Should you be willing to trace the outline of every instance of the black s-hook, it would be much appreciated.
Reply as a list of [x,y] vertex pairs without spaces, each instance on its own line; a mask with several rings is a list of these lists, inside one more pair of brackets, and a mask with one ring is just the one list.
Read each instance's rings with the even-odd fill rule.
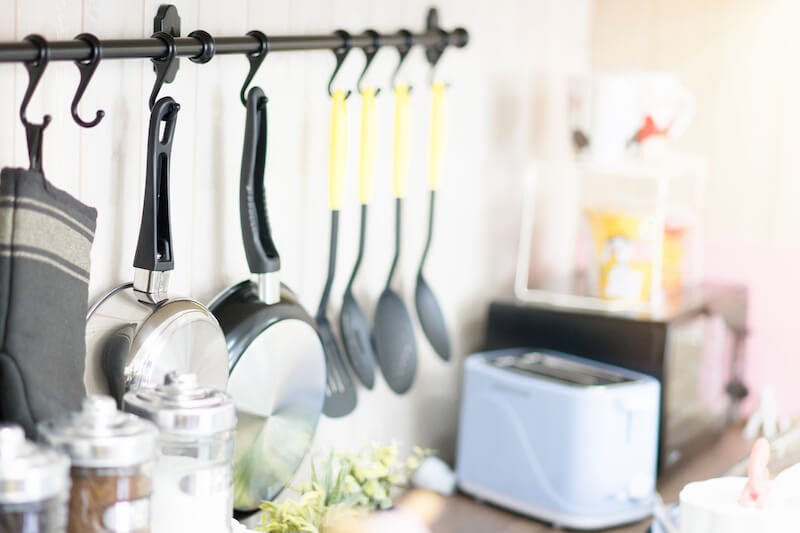
[[51,121],[51,115],[45,115],[41,124],[30,123],[27,118],[27,109],[33,94],[50,59],[50,49],[44,37],[32,33],[24,38],[37,47],[37,59],[24,63],[30,79],[20,107],[20,119],[25,128],[29,158],[29,166],[31,170],[41,171],[42,165],[42,143],[43,131]]
[[156,72],[156,81],[152,90],[149,101],[149,105],[151,112],[155,104],[156,99],[174,62],[178,59],[176,43],[174,36],[166,32],[159,31],[153,34],[151,38],[156,38],[162,41],[167,48],[167,52],[165,56],[153,59]]
[[96,111],[95,117],[92,121],[88,122],[81,119],[78,113],[78,105],[82,97],[102,58],[102,46],[100,41],[95,35],[88,33],[82,33],[75,37],[76,40],[80,40],[86,43],[91,49],[91,57],[87,60],[77,60],[75,63],[80,73],[80,82],[71,104],[71,113],[74,120],[79,126],[86,128],[96,127],[106,114],[103,110]]
[[[391,77],[391,84],[394,89],[397,86],[396,79],[399,72],[413,46],[413,35],[408,29],[402,29],[397,32],[404,37],[404,43],[397,46],[397,49],[399,57],[399,61]],[[409,84],[409,92],[412,88]]]
[[[346,58],[353,46],[352,36],[346,31],[341,29],[334,32],[337,36],[341,37],[343,42],[342,46],[332,49],[336,59],[336,65],[334,70],[328,83],[327,89],[329,96],[333,96],[333,92],[332,88],[333,82]],[[348,90],[345,95],[345,99],[349,97],[352,91]]]
[[[362,83],[367,71],[382,45],[382,39],[376,30],[369,29],[363,32],[364,34],[372,38],[372,44],[363,48],[366,59],[365,65],[358,79],[357,88],[360,95],[362,92]],[[381,89],[377,88],[375,92],[376,97],[380,93]]]
[[257,51],[247,53],[247,57],[250,65],[249,71],[240,92],[240,99],[245,108],[247,104],[246,94],[247,89],[263,62],[269,51],[269,44],[268,37],[262,32],[258,30],[252,30],[246,34],[254,38],[259,42],[259,47]]

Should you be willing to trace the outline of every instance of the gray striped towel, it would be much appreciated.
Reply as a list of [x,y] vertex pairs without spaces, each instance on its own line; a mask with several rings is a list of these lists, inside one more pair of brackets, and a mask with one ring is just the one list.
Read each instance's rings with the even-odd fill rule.
[[77,408],[85,392],[83,382],[85,351],[85,331],[91,246],[94,238],[97,212],[48,182],[41,173],[24,169],[7,169],[0,171],[0,421],[14,422],[22,425],[30,437],[35,437],[35,423]]

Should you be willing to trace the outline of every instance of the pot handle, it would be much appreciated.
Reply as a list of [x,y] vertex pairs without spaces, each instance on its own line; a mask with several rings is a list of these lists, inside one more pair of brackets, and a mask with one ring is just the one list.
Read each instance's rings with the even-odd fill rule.
[[[138,242],[134,258],[134,267],[150,271],[171,271],[174,267],[169,205],[169,174],[172,144],[177,116],[180,106],[171,97],[164,97],[155,104],[151,112],[149,127],[145,193]],[[163,121],[163,131],[160,129]]]
[[249,90],[246,105],[247,111],[244,143],[240,181],[240,219],[245,252],[250,271],[255,274],[273,273],[280,271],[280,258],[272,237],[267,212],[264,183],[267,141],[267,98],[261,88],[255,86]]

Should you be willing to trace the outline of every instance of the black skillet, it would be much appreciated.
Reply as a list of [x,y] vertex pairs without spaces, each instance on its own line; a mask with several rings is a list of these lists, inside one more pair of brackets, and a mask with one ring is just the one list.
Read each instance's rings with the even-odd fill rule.
[[267,99],[260,87],[254,87],[248,92],[246,125],[240,184],[240,213],[243,241],[248,264],[257,281],[244,281],[230,288],[214,300],[210,307],[224,331],[228,347],[230,375],[227,389],[236,402],[238,419],[234,465],[234,508],[240,515],[255,512],[262,502],[274,499],[290,480],[308,451],[322,408],[325,391],[326,373],[324,349],[313,320],[290,290],[280,282],[280,257],[271,236],[264,189],[264,179],[267,137]]

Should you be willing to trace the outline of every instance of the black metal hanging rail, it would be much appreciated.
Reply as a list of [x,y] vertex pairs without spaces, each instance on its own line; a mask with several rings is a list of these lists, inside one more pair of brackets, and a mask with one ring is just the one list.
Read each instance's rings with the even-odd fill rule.
[[[407,45],[429,47],[465,47],[469,39],[469,33],[461,27],[450,31],[441,30],[407,34],[403,32],[378,35],[382,46],[400,46]],[[156,59],[166,56],[169,51],[164,41],[157,38],[117,39],[101,40],[103,60],[114,59],[143,58]],[[277,52],[321,50],[334,50],[345,45],[341,36],[330,34],[326,35],[300,35],[267,36],[270,53]],[[88,60],[92,58],[92,46],[83,40],[47,41],[51,61],[69,61]],[[246,36],[214,37],[215,55],[245,54],[258,52],[262,43],[255,37]],[[19,42],[0,42],[0,62],[30,62],[37,60],[38,52],[35,43],[23,41]],[[204,45],[201,40],[193,37],[175,37],[176,56],[195,57],[203,53]],[[365,49],[374,46],[375,40],[372,36],[353,34],[351,38],[352,47]]]

